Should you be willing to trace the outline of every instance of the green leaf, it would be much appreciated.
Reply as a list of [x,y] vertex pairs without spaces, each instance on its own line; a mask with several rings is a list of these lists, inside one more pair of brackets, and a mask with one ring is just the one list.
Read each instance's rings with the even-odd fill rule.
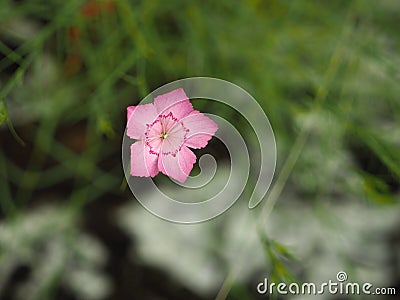
[[5,121],[6,123],[7,117],[8,116],[7,113],[6,105],[5,107],[4,101],[0,101],[0,125],[2,125]]
[[386,167],[393,172],[394,175],[398,178],[400,178],[400,168],[398,162],[400,160],[400,156],[398,151],[396,147],[391,145],[387,142],[382,139],[376,132],[366,131],[359,129],[356,131],[363,140],[368,147],[375,153]]
[[288,268],[285,264],[285,262],[297,260],[290,250],[285,246],[267,237],[264,233],[260,233],[260,239],[263,246],[266,257],[270,261],[271,265],[271,273],[270,275],[272,280],[274,281],[297,282],[296,278],[293,276]]
[[362,176],[364,180],[364,186],[365,192],[367,197],[376,204],[384,205],[387,204],[392,204],[396,203],[396,198],[392,195],[388,186],[384,181],[379,178],[363,172]]
[[102,134],[106,135],[109,138],[111,138],[115,136],[115,132],[110,121],[105,117],[100,117],[98,120],[97,127],[98,131]]

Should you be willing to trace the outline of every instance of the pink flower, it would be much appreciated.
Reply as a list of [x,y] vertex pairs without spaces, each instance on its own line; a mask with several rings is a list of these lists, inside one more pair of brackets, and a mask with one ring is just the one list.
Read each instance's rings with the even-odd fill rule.
[[188,147],[197,149],[205,147],[218,128],[216,123],[198,111],[194,110],[190,102],[183,89],[181,88],[159,96],[154,99],[154,103],[135,106],[129,106],[127,109],[127,134],[130,138],[138,140],[131,145],[131,165],[130,174],[133,176],[148,177],[149,176],[154,177],[160,172],[182,183],[186,180],[196,161],[196,156]]

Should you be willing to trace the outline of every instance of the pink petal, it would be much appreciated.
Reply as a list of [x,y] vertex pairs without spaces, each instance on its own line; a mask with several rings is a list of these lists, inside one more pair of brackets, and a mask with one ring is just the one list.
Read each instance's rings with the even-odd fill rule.
[[165,155],[172,154],[176,154],[180,149],[183,144],[184,144],[186,135],[186,129],[179,123],[178,123],[174,125],[176,126],[171,127],[167,134],[166,138],[162,140],[161,152]]
[[137,106],[130,106],[128,107],[127,108],[127,120],[129,120],[132,114],[136,107]]
[[193,165],[196,161],[196,157],[194,153],[186,147],[184,145],[176,156],[168,155],[160,155],[158,162],[158,167],[160,171],[174,179],[182,183],[186,180],[192,169]]
[[158,114],[154,105],[152,104],[143,104],[145,105],[131,106],[127,107],[127,135],[134,139],[142,139],[147,129],[147,124],[150,124],[157,118]]
[[193,107],[183,89],[179,88],[168,93],[158,96],[154,99],[154,103],[157,110],[159,114],[167,115],[171,112],[175,118],[180,119],[186,116],[193,111]]
[[183,144],[184,139],[179,136],[173,137],[174,136],[169,136],[169,137],[163,140],[162,142],[161,151],[164,155],[167,154],[177,153],[177,152],[182,144]]
[[158,155],[152,154],[149,151],[149,147],[145,145],[145,143],[141,141],[137,141],[131,145],[131,168],[130,173],[132,176],[149,177],[149,176],[154,177],[159,172],[157,164],[158,164]]
[[190,130],[187,135],[187,139],[184,144],[189,147],[197,149],[205,147],[209,141],[218,129],[218,127],[216,123],[206,116],[198,111],[194,111],[181,120],[186,129]]

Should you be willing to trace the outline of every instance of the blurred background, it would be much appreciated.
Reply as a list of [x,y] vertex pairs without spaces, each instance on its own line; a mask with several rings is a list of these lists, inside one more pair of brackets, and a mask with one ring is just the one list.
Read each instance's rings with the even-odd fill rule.
[[[399,33],[400,3],[395,0],[369,1],[182,1],[76,0],[34,1],[0,0],[0,299],[83,299],[87,300],[116,299],[268,299],[266,295],[257,295],[256,286],[266,277],[277,282],[326,282],[343,269],[353,282],[369,282],[380,287],[396,287],[400,294],[400,125],[400,37]],[[204,224],[185,226],[165,222],[145,211],[135,200],[126,184],[121,162],[121,146],[126,120],[126,107],[137,103],[153,90],[171,81],[192,76],[208,76],[224,79],[243,87],[255,97],[269,118],[276,137],[278,158],[271,203],[277,204],[265,210],[264,202],[251,214],[247,208],[246,195],[225,214]],[[220,115],[239,128],[251,147],[257,147],[238,113],[225,106],[214,106],[202,101],[193,103],[199,110]],[[220,143],[213,141],[206,149],[217,157],[221,172],[229,172],[229,158]],[[323,295],[318,299],[349,299],[342,295]],[[163,185],[162,175],[155,178]]]

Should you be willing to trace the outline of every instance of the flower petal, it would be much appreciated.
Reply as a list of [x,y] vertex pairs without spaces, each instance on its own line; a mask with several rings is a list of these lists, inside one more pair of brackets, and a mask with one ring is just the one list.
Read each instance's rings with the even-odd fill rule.
[[154,100],[154,104],[159,114],[167,115],[171,112],[175,118],[180,119],[186,116],[193,111],[193,107],[183,89],[179,88],[168,93],[161,95],[157,96]]
[[186,180],[192,169],[193,165],[196,161],[196,157],[194,153],[185,146],[174,156],[170,155],[159,155],[158,166],[159,170],[166,175],[182,183]]
[[154,105],[152,104],[143,104],[145,105],[131,106],[127,107],[127,135],[134,139],[142,139],[147,129],[147,124],[150,124],[157,118],[158,114]]
[[158,155],[149,153],[150,149],[144,142],[140,141],[132,144],[131,147],[131,166],[130,173],[132,176],[149,177],[149,176],[154,177],[159,172],[157,164],[158,164]]
[[161,153],[164,155],[172,154],[175,155],[180,149],[184,143],[186,138],[187,131],[179,122],[172,127],[170,129],[166,134],[165,138],[163,139],[162,140]]
[[197,149],[205,147],[209,141],[218,129],[218,127],[216,123],[206,116],[198,111],[193,111],[193,112],[181,120],[181,121],[185,128],[189,130],[187,135],[187,139],[184,144],[189,147]]

